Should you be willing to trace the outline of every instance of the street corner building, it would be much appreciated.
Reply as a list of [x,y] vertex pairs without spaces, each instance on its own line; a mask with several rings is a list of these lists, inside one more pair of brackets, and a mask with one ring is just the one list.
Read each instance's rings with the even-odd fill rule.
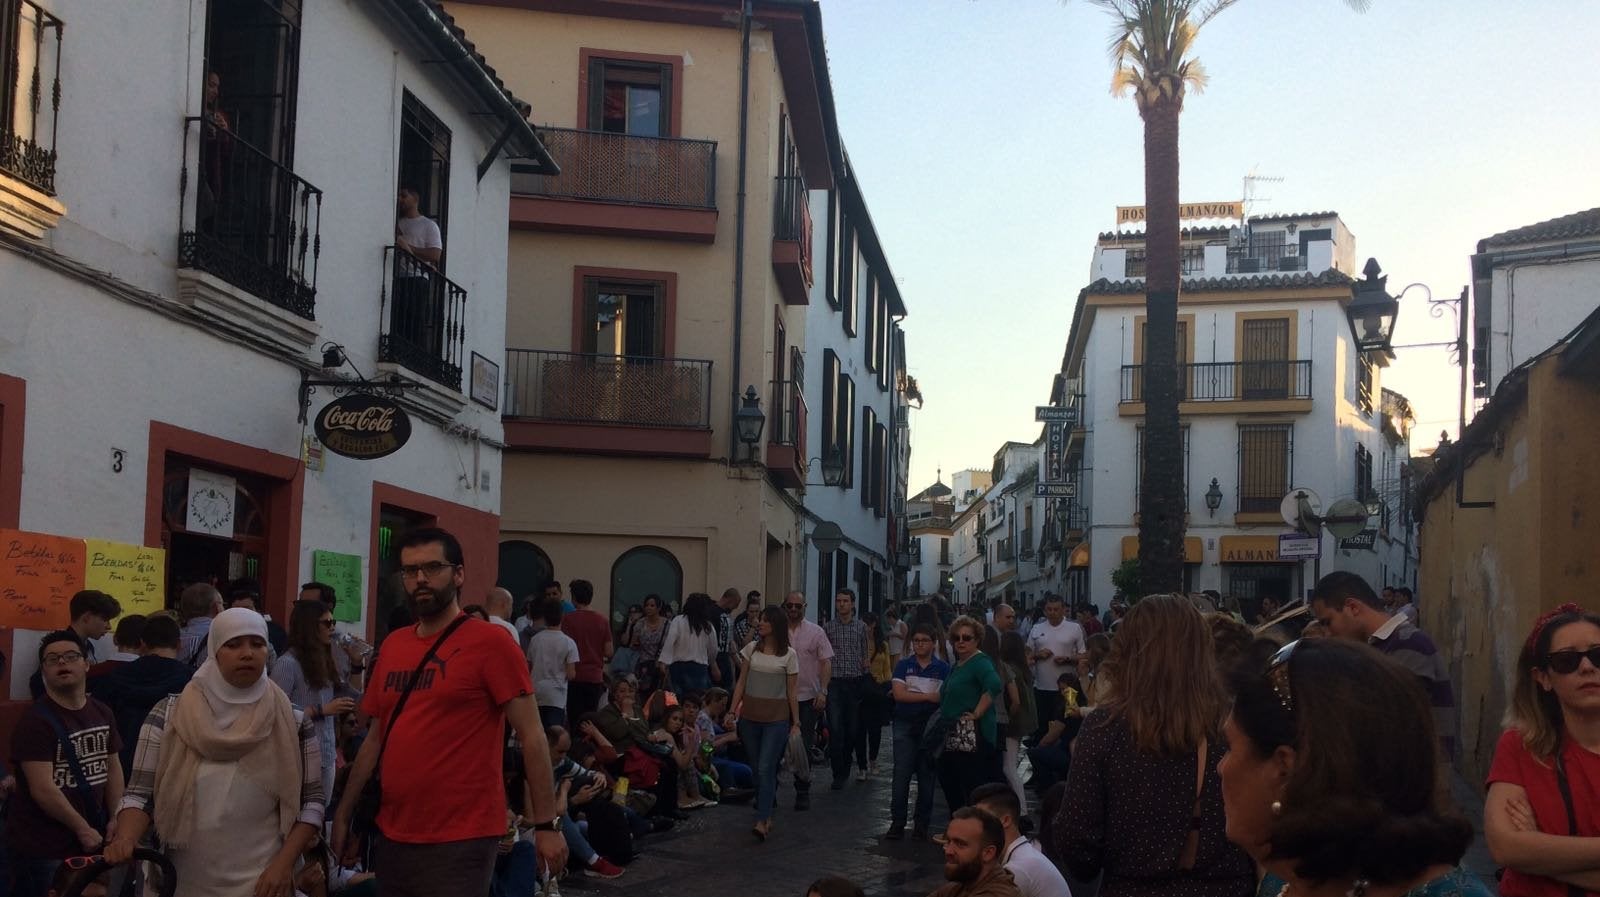
[[[441,6],[431,0],[373,0],[357,4],[199,0],[134,17],[86,0],[17,0],[0,4],[0,58],[20,69],[0,90],[0,549],[1,647],[11,659],[5,699],[25,700],[39,631],[67,625],[66,598],[84,585],[104,589],[136,613],[171,607],[185,584],[254,577],[262,584],[268,612],[284,620],[301,582],[317,578],[336,586],[341,627],[371,640],[382,636],[389,610],[402,600],[393,542],[404,530],[427,523],[453,530],[465,544],[468,593],[496,583],[503,435],[500,417],[511,161],[552,174],[556,168],[515,98]],[[412,207],[397,220],[398,192],[410,193]]]
[[835,118],[818,4],[809,0],[692,3],[646,0],[587,5],[548,0],[446,4],[517,94],[530,100],[560,173],[552,175],[515,162],[511,184],[500,578],[519,602],[551,580],[587,579],[596,585],[595,608],[618,619],[652,593],[676,607],[689,592],[760,591],[769,604],[800,588],[813,608],[830,607],[833,588],[853,587],[871,609],[893,597],[909,552],[903,526],[910,402],[919,400],[904,367],[903,304],[849,165]]

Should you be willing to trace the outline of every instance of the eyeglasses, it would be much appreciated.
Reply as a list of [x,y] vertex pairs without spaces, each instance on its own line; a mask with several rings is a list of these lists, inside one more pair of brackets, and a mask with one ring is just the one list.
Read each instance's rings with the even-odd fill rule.
[[59,654],[47,654],[42,659],[42,664],[48,666],[64,665],[78,662],[84,659],[85,655],[79,652],[68,652]]
[[1564,675],[1576,672],[1579,668],[1583,659],[1587,658],[1592,665],[1600,669],[1600,645],[1583,650],[1565,650],[1550,652],[1545,659],[1545,665],[1550,671]]
[[1268,664],[1267,677],[1284,710],[1292,712],[1294,709],[1293,695],[1289,675],[1289,662],[1301,640],[1294,640],[1285,645],[1274,654]]
[[331,629],[335,627],[336,623],[334,619],[330,618],[328,619],[321,619],[318,621],[319,625],[325,628]]
[[447,569],[454,569],[460,565],[441,562],[430,562],[425,564],[400,566],[400,571],[403,577],[414,580],[420,578],[426,578],[431,579]]
[[787,602],[782,605],[785,609],[798,610],[804,609],[805,605],[804,603],[787,603]]
[[917,637],[912,639],[913,644],[932,644],[933,640],[926,637]]
[[954,642],[974,642],[978,641],[978,636],[968,633],[964,634],[952,635],[951,639]]

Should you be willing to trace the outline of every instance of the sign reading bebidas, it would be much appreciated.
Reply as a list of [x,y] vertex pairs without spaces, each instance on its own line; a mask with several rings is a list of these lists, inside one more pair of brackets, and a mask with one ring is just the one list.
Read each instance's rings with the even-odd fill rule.
[[318,440],[329,450],[340,455],[359,460],[372,460],[394,453],[406,444],[411,434],[411,424],[404,410],[388,398],[362,393],[355,393],[334,399],[315,416],[314,427]]

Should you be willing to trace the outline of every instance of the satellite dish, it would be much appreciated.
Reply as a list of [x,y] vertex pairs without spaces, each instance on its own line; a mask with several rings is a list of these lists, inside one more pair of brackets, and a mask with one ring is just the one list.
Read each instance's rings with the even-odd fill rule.
[[1280,504],[1280,511],[1282,518],[1287,525],[1308,532],[1315,532],[1315,520],[1305,519],[1302,513],[1301,504],[1303,498],[1312,518],[1320,516],[1323,507],[1321,498],[1310,488],[1291,488]]
[[1369,518],[1369,513],[1364,503],[1353,498],[1346,498],[1335,502],[1331,507],[1327,516],[1323,518],[1323,524],[1332,535],[1340,540],[1350,538],[1358,534],[1364,529]]

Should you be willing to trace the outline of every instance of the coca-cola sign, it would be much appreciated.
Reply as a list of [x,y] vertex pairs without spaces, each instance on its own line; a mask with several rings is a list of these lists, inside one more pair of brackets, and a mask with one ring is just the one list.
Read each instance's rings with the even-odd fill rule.
[[334,399],[315,416],[314,425],[317,438],[327,449],[337,454],[359,460],[377,459],[398,451],[408,440],[411,434],[411,424],[404,410],[388,398],[364,393],[355,393]]

